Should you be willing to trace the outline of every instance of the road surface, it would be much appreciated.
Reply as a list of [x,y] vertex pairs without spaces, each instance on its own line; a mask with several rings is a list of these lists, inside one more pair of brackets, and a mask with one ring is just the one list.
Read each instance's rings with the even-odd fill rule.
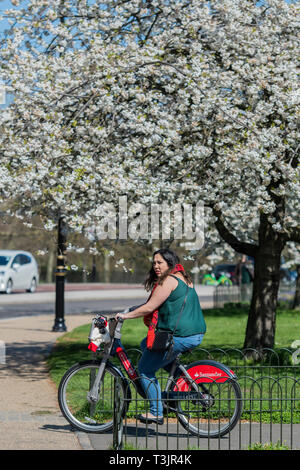
[[[150,294],[138,285],[104,284],[67,284],[65,291],[65,315],[72,314],[91,314],[96,311],[121,311],[131,306],[139,305],[145,302]],[[26,315],[55,314],[55,289],[54,285],[40,285],[37,291],[33,294],[20,291],[9,294],[0,294],[0,319],[15,317]],[[200,302],[203,308],[208,308],[212,306],[213,300],[213,292],[214,288],[210,286],[198,286],[196,289],[199,295]]]

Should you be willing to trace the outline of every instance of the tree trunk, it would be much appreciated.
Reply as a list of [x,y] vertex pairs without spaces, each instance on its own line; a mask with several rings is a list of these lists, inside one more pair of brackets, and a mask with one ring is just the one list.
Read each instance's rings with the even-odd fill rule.
[[87,283],[87,264],[86,257],[84,254],[83,258],[83,262],[82,265],[83,263],[82,274],[82,281],[83,283]]
[[[260,220],[258,234],[258,244],[253,244],[242,242],[232,233],[228,230],[222,220],[222,215],[220,210],[213,207],[213,215],[217,217],[215,224],[220,236],[234,249],[238,252],[254,258],[254,273],[253,290],[244,343],[244,348],[251,348],[260,351],[265,348],[274,348],[276,320],[276,313],[280,276],[280,271],[281,253],[287,241],[292,240],[286,233],[274,231],[267,215],[263,213],[260,214]],[[276,195],[271,191],[273,187],[278,187],[281,182],[280,178],[277,182],[270,183],[269,189],[271,199],[276,203],[276,210],[273,215],[278,221],[282,221],[285,213],[285,205],[284,198]]]
[[252,348],[259,351],[265,348],[274,348],[276,320],[276,315],[277,301],[280,278],[280,267],[281,255],[285,242],[283,238],[280,234],[274,232],[268,222],[265,220],[261,221],[259,246],[254,258],[254,272],[253,291],[245,337],[244,348]]
[[104,253],[104,263],[103,267],[104,275],[104,281],[105,283],[109,283],[110,281],[110,259],[109,255],[105,252]]
[[292,309],[299,309],[300,307],[300,265],[297,265],[296,269],[297,273],[296,288],[294,297],[293,302]]
[[53,281],[54,268],[54,264],[55,252],[53,248],[49,248],[49,252],[47,266],[46,282],[48,283],[52,283]]
[[97,280],[97,270],[96,261],[96,257],[94,254],[92,257],[92,265],[91,278],[91,282],[96,282]]

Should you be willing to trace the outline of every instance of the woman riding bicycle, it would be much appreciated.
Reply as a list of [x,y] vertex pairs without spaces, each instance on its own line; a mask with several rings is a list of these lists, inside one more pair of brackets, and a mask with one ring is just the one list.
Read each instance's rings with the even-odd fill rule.
[[[206,326],[199,300],[191,279],[182,266],[176,253],[168,249],[161,249],[154,252],[152,265],[148,277],[144,283],[146,290],[152,289],[149,299],[145,304],[126,314],[117,313],[116,317],[124,320],[144,317],[144,323],[149,326],[148,336],[140,343],[143,353],[138,365],[141,381],[150,403],[150,413],[138,415],[140,422],[163,424],[163,408],[161,400],[161,391],[159,383],[155,375],[160,368],[167,368],[177,355],[197,346],[201,343],[206,330]],[[157,329],[173,332],[176,326],[174,334],[174,346],[170,355],[168,351],[159,352],[148,349],[152,333],[153,321],[157,317]],[[183,311],[179,312],[185,300]]]

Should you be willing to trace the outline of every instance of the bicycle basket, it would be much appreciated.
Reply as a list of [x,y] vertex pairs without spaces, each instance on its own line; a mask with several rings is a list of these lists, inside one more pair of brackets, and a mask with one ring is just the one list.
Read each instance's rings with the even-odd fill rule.
[[108,343],[112,340],[109,333],[107,321],[105,317],[97,317],[92,320],[92,323],[89,335],[89,344],[88,349],[92,351],[92,352],[96,352],[99,347],[102,343]]

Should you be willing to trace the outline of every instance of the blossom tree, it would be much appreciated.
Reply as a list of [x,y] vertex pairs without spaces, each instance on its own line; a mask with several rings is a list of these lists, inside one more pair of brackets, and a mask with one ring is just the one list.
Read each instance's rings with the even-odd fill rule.
[[120,2],[109,0],[89,2],[77,0],[31,0],[25,7],[6,14],[15,20],[11,31],[3,40],[0,51],[1,73],[16,100],[1,117],[2,174],[6,192],[12,189],[27,215],[43,208],[49,224],[59,209],[66,213],[73,228],[95,225],[100,217],[102,202],[114,202],[117,195],[124,194],[143,203],[166,200],[170,203],[203,201],[220,236],[236,251],[255,258],[255,274],[252,298],[244,346],[258,349],[274,346],[276,310],[281,252],[288,241],[299,242],[299,131],[297,126],[299,97],[297,52],[299,45],[297,18],[300,9],[296,3],[277,0],[257,2],[250,0],[195,1],[139,0]]

